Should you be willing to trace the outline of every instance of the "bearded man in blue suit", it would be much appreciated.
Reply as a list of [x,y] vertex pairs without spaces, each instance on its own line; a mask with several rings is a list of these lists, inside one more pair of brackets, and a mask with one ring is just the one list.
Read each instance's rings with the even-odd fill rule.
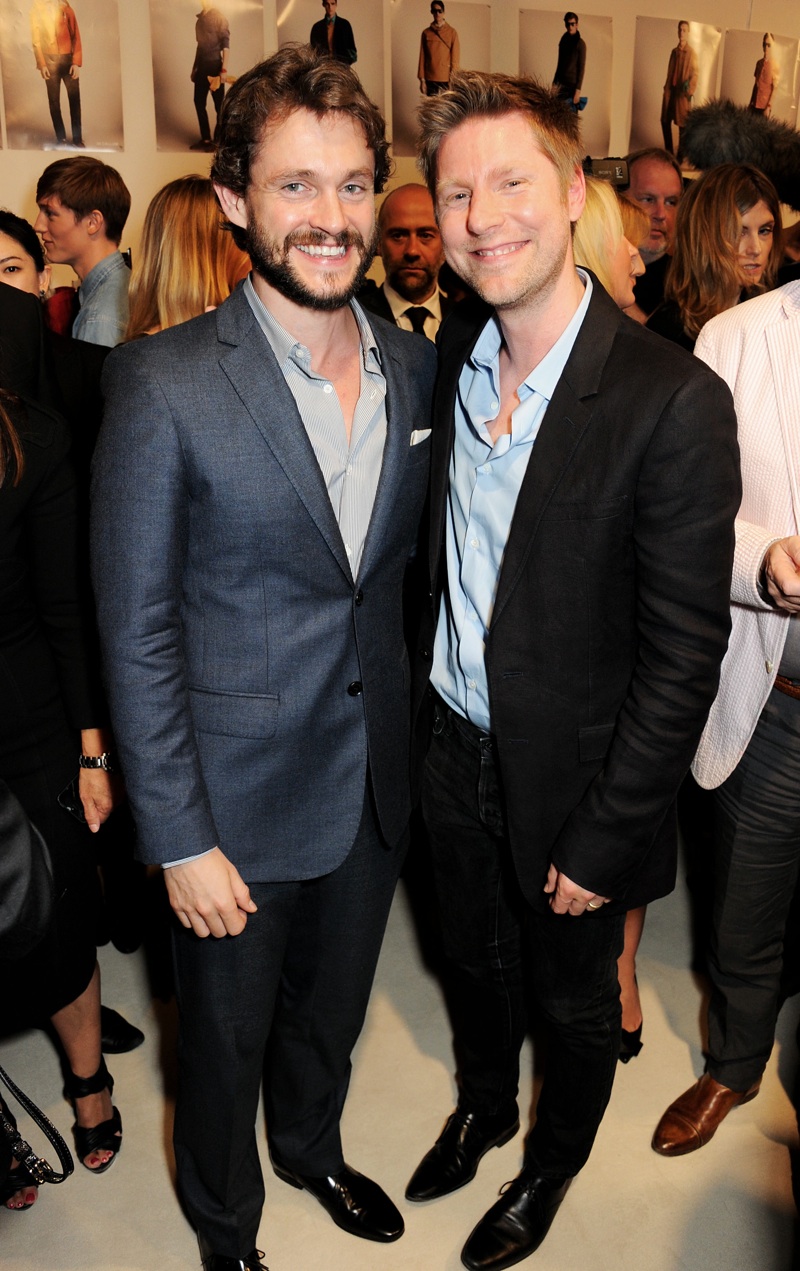
[[180,1025],[175,1147],[181,1193],[197,1229],[206,1271],[262,1268],[256,1241],[264,1193],[254,1126],[265,1055],[268,1129],[273,1165],[280,1179],[311,1192],[345,1231],[386,1242],[403,1232],[401,1215],[378,1185],[344,1164],[339,1126],[350,1074],[350,1053],[361,1028],[393,891],[403,856],[409,810],[409,669],[402,622],[403,577],[416,540],[428,475],[429,417],[435,357],[429,341],[367,317],[352,300],[374,251],[374,196],[389,175],[384,123],[350,69],[307,48],[287,48],[241,77],[226,99],[212,176],[231,233],[252,258],[253,274],[218,311],[122,350],[111,361],[106,379],[107,415],[96,459],[93,530],[99,619],[118,743],[145,861],[163,864],[176,923],[175,956]]

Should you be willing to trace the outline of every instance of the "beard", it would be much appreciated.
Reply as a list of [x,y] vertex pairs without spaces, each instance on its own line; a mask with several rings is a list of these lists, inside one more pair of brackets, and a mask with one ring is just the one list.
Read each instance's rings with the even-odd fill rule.
[[[281,243],[269,237],[250,217],[248,221],[246,249],[250,256],[253,268],[266,282],[287,299],[303,307],[324,311],[334,311],[346,306],[362,286],[375,254],[377,239],[377,227],[368,244],[357,230],[350,229],[333,236],[309,229],[292,231]],[[331,246],[354,248],[358,255],[358,263],[354,273],[348,280],[332,272],[328,275],[321,274],[319,289],[311,288],[299,275],[291,262],[292,250],[304,246]]]

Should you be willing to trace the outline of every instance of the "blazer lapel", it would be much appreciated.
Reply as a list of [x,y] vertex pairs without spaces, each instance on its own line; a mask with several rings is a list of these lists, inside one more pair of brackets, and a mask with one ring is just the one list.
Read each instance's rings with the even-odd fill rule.
[[765,332],[775,387],[780,425],[786,456],[796,526],[800,526],[800,492],[798,488],[798,466],[800,462],[800,448],[797,435],[800,416],[800,367],[796,357],[798,329],[800,325],[800,306],[793,296],[786,295],[779,319],[767,327]]
[[597,394],[602,374],[621,319],[620,312],[594,278],[594,289],[586,316],[541,425],[520,490],[505,552],[492,619],[493,626],[497,623],[521,575],[534,542],[541,518],[593,417],[593,399]]
[[218,334],[222,343],[232,346],[221,354],[220,365],[274,456],[284,471],[343,571],[350,579],[352,575],[341,535],[321,471],[292,394],[244,294],[240,287],[218,311]]

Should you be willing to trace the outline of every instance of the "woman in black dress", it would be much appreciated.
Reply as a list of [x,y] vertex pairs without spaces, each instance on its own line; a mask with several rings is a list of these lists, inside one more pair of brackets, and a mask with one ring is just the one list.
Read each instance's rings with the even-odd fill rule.
[[[26,959],[3,968],[5,1011],[23,1010],[30,1017],[47,1014],[60,1040],[70,1070],[65,1091],[76,1109],[76,1149],[83,1164],[97,1173],[109,1168],[121,1144],[121,1124],[111,1101],[112,1084],[101,1054],[99,969],[96,961],[95,932],[98,886],[89,830],[96,831],[109,814],[117,796],[114,779],[104,767],[82,767],[76,784],[80,755],[97,758],[109,751],[109,734],[97,724],[104,718],[95,660],[83,615],[88,611],[81,581],[75,480],[67,459],[70,438],[61,419],[38,405],[0,391],[0,766],[0,773],[48,844],[54,863],[57,902],[55,919],[49,935]],[[26,1208],[36,1198],[30,1179],[17,1174],[18,1189],[5,1199],[9,1208]]]

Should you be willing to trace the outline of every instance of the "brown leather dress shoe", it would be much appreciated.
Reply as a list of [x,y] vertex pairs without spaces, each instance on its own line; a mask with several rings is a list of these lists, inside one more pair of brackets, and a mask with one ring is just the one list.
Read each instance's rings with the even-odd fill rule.
[[660,1154],[671,1157],[687,1154],[698,1149],[708,1143],[723,1120],[733,1108],[749,1101],[759,1092],[760,1080],[744,1092],[731,1090],[705,1072],[694,1085],[670,1105],[659,1122],[652,1139],[652,1148]]

